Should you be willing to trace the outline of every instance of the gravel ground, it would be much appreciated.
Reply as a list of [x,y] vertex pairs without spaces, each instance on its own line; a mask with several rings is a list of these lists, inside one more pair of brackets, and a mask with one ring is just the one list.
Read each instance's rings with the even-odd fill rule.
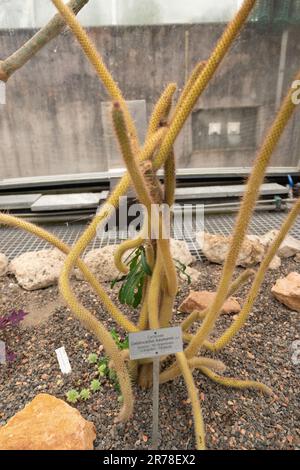
[[[299,314],[289,310],[273,298],[270,291],[276,279],[300,268],[294,260],[285,260],[279,270],[268,272],[267,276],[246,326],[224,351],[215,355],[227,364],[225,375],[242,378],[260,380],[272,387],[277,397],[268,398],[255,391],[241,391],[223,387],[212,382],[197,371],[194,375],[200,394],[206,428],[207,448],[212,449],[300,449],[299,366],[292,365],[291,345],[299,337]],[[23,308],[32,314],[19,329],[0,332],[0,339],[5,340],[10,348],[17,353],[17,362],[5,367],[0,365],[0,425],[2,425],[37,394],[43,392],[52,394],[63,399],[68,389],[88,387],[92,379],[96,377],[95,367],[87,362],[87,355],[93,351],[103,355],[100,344],[72,318],[69,310],[59,298],[57,287],[27,293],[17,285],[13,277],[0,278],[0,315],[15,309]],[[114,425],[113,420],[119,410],[118,395],[111,380],[101,378],[102,388],[88,400],[75,405],[85,418],[94,422],[97,430],[96,449],[143,449],[149,447],[151,432],[151,391],[135,390],[136,401],[134,417],[125,425]],[[162,386],[160,392],[160,409],[161,449],[194,449],[193,425],[190,405],[182,378]],[[108,319],[99,302],[86,283],[73,281],[74,288],[81,301],[111,329],[115,326],[112,320]],[[201,270],[201,279],[196,287],[200,289],[215,289],[221,270],[219,266],[203,263],[197,267]],[[60,372],[54,350],[65,345],[74,372],[68,376],[63,376]],[[219,333],[230,323],[230,316],[223,315],[218,325]],[[185,284],[177,297],[177,306],[183,300],[189,289]],[[247,290],[246,285],[237,294],[242,302]],[[175,320],[179,321],[183,314],[175,314]]]

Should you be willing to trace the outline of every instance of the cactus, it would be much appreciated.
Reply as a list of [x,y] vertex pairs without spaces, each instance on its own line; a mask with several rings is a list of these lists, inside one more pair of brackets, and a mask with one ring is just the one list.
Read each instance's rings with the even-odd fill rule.
[[[0,223],[22,228],[48,241],[67,255],[59,282],[61,292],[74,315],[103,345],[108,358],[98,368],[99,376],[107,374],[108,369],[119,387],[122,399],[118,400],[122,406],[118,419],[124,421],[130,418],[133,408],[133,381],[143,387],[150,387],[152,382],[152,364],[150,360],[130,361],[127,347],[121,350],[103,324],[97,319],[79,302],[71,288],[70,275],[75,264],[98,295],[107,312],[126,333],[172,325],[174,300],[177,292],[177,273],[170,251],[169,240],[163,239],[164,219],[159,216],[154,227],[159,235],[158,240],[151,237],[153,227],[149,223],[153,203],[164,203],[171,207],[174,201],[176,170],[175,166],[174,143],[196,102],[205,89],[252,10],[256,0],[245,0],[237,14],[227,27],[207,61],[197,64],[186,84],[173,110],[172,103],[177,86],[171,82],[164,90],[151,115],[144,145],[140,145],[134,123],[120,89],[110,74],[89,37],[67,5],[61,0],[52,0],[60,13],[74,34],[112,99],[112,117],[116,136],[126,165],[127,171],[91,223],[73,247],[69,247],[47,231],[27,222],[6,214],[0,214]],[[214,301],[208,308],[201,312],[192,312],[181,325],[186,346],[183,352],[177,354],[172,363],[168,357],[161,357],[162,371],[159,378],[162,384],[182,375],[186,384],[194,418],[196,448],[205,449],[205,432],[198,393],[193,377],[193,371],[197,370],[220,385],[241,388],[253,388],[268,394],[273,393],[266,385],[253,381],[245,381],[220,375],[226,367],[222,361],[197,354],[206,351],[217,351],[225,346],[245,323],[268,267],[281,242],[300,212],[300,201],[296,202],[256,273],[251,270],[246,271],[232,282],[235,266],[258,195],[259,187],[263,179],[270,158],[295,108],[292,102],[290,89],[259,151],[249,178],[234,231],[231,244]],[[115,263],[121,273],[128,276],[128,267],[122,258],[130,250],[143,250],[150,274],[144,280],[141,302],[140,315],[136,323],[130,320],[114,303],[80,258],[82,254],[95,235],[99,224],[104,224],[117,206],[120,198],[132,184],[138,198],[145,207],[145,223],[139,238],[124,242],[115,252]],[[218,320],[224,300],[255,274],[253,283],[241,312],[219,339],[212,343],[207,339]],[[188,330],[194,322],[199,320],[203,321],[196,334],[190,334]],[[163,168],[165,185],[163,191],[156,173],[159,168]],[[90,386],[92,391],[99,390],[100,383],[95,379]],[[78,401],[79,397],[72,392],[66,399]],[[89,391],[85,389],[82,398],[89,396]],[[89,361],[93,363],[95,358],[91,354]]]

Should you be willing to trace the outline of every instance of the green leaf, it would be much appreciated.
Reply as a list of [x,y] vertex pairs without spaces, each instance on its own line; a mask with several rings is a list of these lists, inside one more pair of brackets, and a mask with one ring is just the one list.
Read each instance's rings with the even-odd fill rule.
[[92,353],[90,354],[89,354],[88,358],[88,362],[91,364],[96,364],[98,360],[98,355],[96,353]]
[[148,276],[150,276],[152,275],[152,271],[147,261],[145,253],[145,252],[144,248],[141,252],[141,264],[144,271]]

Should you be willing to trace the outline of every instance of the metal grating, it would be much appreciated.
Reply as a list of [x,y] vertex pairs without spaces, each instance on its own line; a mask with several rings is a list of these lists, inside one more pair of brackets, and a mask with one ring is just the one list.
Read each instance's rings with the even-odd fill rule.
[[[194,236],[196,231],[204,230],[211,233],[217,233],[228,235],[232,232],[236,214],[225,214],[223,215],[209,215],[204,218],[204,224],[200,222],[196,224],[195,220],[191,217],[185,220],[185,232],[182,237],[180,227],[174,225],[174,231],[172,235],[176,238],[183,238],[187,243],[192,254],[201,260],[201,253]],[[8,227],[0,227],[0,253],[4,253],[10,260],[25,252],[32,251],[37,251],[42,249],[49,248],[49,244],[45,241],[38,238],[28,233],[18,229]],[[248,233],[261,235],[273,229],[278,229],[287,215],[283,212],[260,212],[253,215]],[[44,227],[67,244],[73,246],[87,225],[83,223],[61,223]],[[111,244],[119,243],[124,237],[114,231],[106,232],[100,237],[96,237],[87,248],[87,251]],[[300,240],[300,217],[290,232],[291,235]]]

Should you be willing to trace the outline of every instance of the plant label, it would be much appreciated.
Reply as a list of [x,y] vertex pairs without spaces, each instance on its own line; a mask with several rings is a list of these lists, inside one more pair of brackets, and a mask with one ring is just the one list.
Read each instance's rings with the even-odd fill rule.
[[155,330],[148,330],[129,334],[129,345],[130,359],[134,360],[146,358],[153,358],[170,354],[174,354],[183,350],[182,331],[180,327],[171,327],[169,328],[163,328]]
[[72,370],[70,364],[69,359],[66,352],[64,347],[62,347],[60,348],[55,350],[59,364],[61,371],[64,374],[69,374],[71,371]]
[[4,342],[0,340],[0,364],[6,364],[6,349],[5,342]]

